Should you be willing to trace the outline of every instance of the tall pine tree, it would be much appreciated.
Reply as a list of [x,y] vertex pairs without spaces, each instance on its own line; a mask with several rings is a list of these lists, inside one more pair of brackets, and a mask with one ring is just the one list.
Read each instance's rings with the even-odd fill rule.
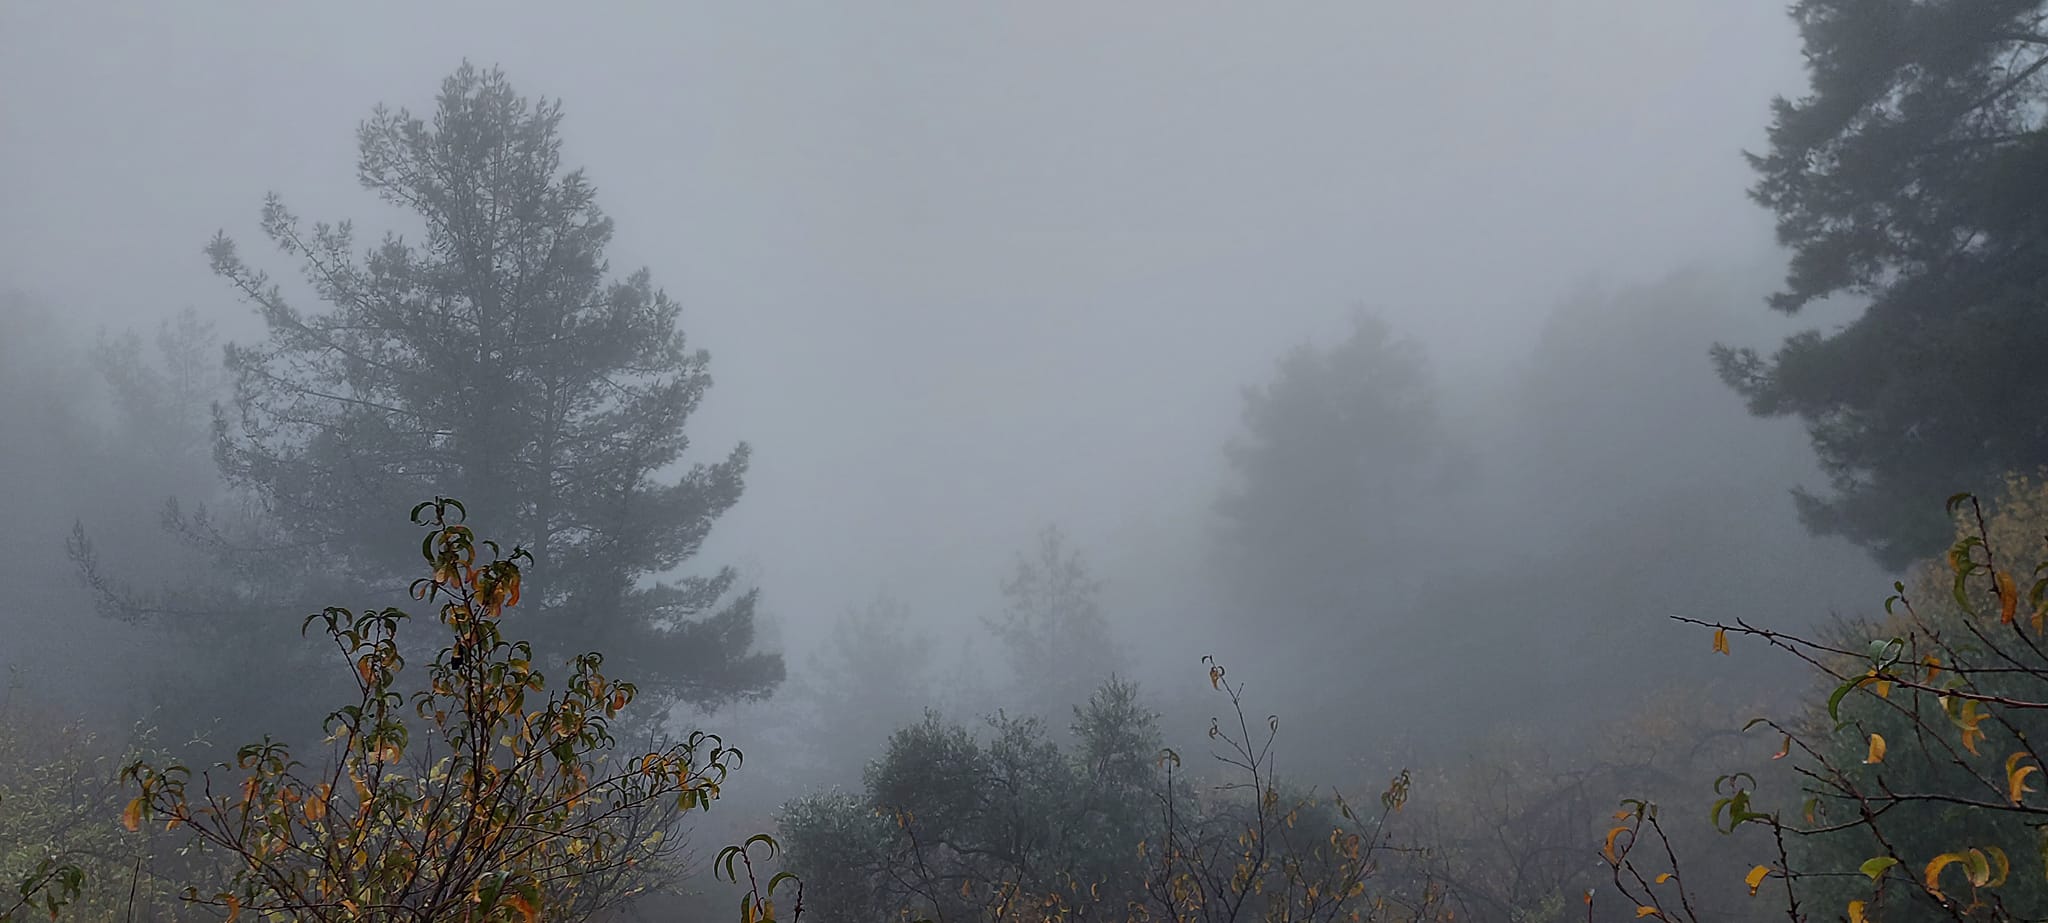
[[584,174],[561,165],[560,103],[520,97],[499,72],[465,64],[445,81],[431,117],[380,108],[358,130],[358,176],[362,186],[417,218],[418,239],[390,235],[358,255],[350,223],[304,225],[273,195],[263,210],[263,231],[282,253],[299,263],[321,309],[303,310],[221,235],[208,247],[212,265],[262,315],[268,337],[226,350],[235,399],[217,421],[221,467],[233,484],[253,492],[294,539],[337,552],[362,576],[395,578],[412,566],[397,531],[411,503],[436,495],[460,498],[474,511],[479,532],[519,541],[533,553],[526,632],[552,663],[582,650],[604,650],[621,676],[703,706],[764,693],[783,677],[781,658],[753,650],[756,590],[741,588],[732,568],[678,578],[670,575],[694,557],[712,526],[740,497],[749,453],[744,443],[713,463],[683,467],[687,423],[711,383],[705,352],[687,348],[675,303],[641,271],[615,278],[603,255],[614,231]]
[[1716,348],[1719,369],[1758,415],[1794,415],[1805,421],[1834,491],[1798,494],[1802,516],[1812,529],[1859,541],[1890,566],[1945,547],[1950,535],[1939,501],[1956,490],[1996,490],[2001,472],[2048,464],[2048,427],[2040,423],[2048,372],[2037,356],[2048,337],[2048,186],[2039,180],[2048,163],[2048,15],[2041,0],[1799,0],[1791,10],[1803,33],[1813,92],[1798,101],[1776,100],[1769,152],[1750,158],[1761,177],[1752,195],[1777,214],[1779,237],[1795,254],[1785,288],[1770,304],[1788,314],[1837,293],[1870,301],[1860,318],[1836,331],[1795,334],[1768,358],[1746,349]]

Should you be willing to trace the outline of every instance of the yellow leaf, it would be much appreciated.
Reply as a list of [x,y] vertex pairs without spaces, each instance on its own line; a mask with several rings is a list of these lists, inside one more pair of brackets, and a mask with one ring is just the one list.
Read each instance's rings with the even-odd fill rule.
[[1877,680],[1871,684],[1873,692],[1881,698],[1887,698],[1892,684],[1890,680]]
[[1988,714],[1977,700],[1963,700],[1957,708],[1954,719],[1961,729],[1961,739],[1964,746],[1972,755],[1978,754],[1978,745],[1986,736],[1979,726]]
[[1958,863],[1967,864],[1967,857],[1959,853],[1946,853],[1938,856],[1928,862],[1923,871],[1924,886],[1928,892],[1938,900],[1946,900],[1939,887],[1940,872],[1949,865]]
[[1662,918],[1661,911],[1652,906],[1639,906],[1636,910],[1636,917],[1640,918],[1653,915]]
[[223,894],[222,899],[228,910],[227,923],[234,923],[239,917],[241,910],[239,898],[232,894]]
[[2008,625],[2014,623],[2019,597],[2015,583],[2009,573],[2001,571],[1996,574],[1995,582],[2001,609],[2001,623]]
[[123,812],[122,817],[123,826],[129,831],[134,832],[139,830],[145,804],[143,796],[137,796],[128,803]]
[[2023,750],[2010,755],[2006,762],[2009,800],[2016,806],[2021,805],[2024,794],[2034,791],[2026,782],[2026,777],[2030,774],[2041,771],[2039,766],[2023,766],[2018,764],[2028,756]]
[[1763,865],[1757,865],[1749,871],[1744,880],[1752,897],[1756,895],[1763,880],[1769,875],[1770,871],[1768,867]]
[[1881,763],[1885,757],[1886,745],[1884,738],[1880,735],[1874,733],[1869,736],[1868,752],[1864,763],[1869,764]]
[[1847,909],[1849,923],[1867,923],[1867,918],[1864,911],[1865,901],[1858,900],[1848,902]]
[[1672,879],[1673,875],[1669,872],[1658,875],[1655,880],[1655,883],[1660,884],[1666,883]]
[[1713,651],[1727,655],[1730,653],[1725,628],[1717,628],[1714,633],[1713,640]]

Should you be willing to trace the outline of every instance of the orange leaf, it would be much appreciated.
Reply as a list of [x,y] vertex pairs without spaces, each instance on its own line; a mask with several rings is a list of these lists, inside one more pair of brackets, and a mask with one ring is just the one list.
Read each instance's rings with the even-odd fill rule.
[[1867,923],[1867,918],[1865,914],[1865,901],[1858,900],[1848,902],[1847,909],[1849,923]]
[[1725,628],[1717,628],[1714,633],[1713,638],[1713,651],[1726,655],[1730,654]]
[[1640,918],[1653,915],[1662,918],[1662,912],[1655,907],[1651,906],[1639,906],[1636,910],[1636,917]]
[[515,893],[505,898],[506,902],[521,913],[526,923],[535,923],[538,917],[538,910],[534,903],[523,894]]
[[2001,623],[2009,625],[2014,622],[2019,596],[2013,579],[2009,573],[2001,571],[1996,574],[1995,582],[2001,609]]
[[1615,851],[1615,842],[1617,837],[1628,829],[1626,826],[1616,826],[1607,833],[1602,851],[1610,863],[1617,863],[1619,859]]
[[138,831],[145,807],[144,796],[137,796],[128,803],[123,812],[122,817],[123,826],[131,832]]

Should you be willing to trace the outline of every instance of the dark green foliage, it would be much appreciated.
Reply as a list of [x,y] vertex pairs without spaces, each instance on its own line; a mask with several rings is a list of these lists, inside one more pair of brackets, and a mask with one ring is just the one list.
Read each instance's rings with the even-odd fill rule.
[[689,444],[683,428],[711,383],[705,352],[690,350],[677,326],[679,307],[641,271],[614,279],[603,254],[613,231],[583,173],[561,166],[558,103],[520,98],[500,73],[464,66],[444,82],[435,112],[426,118],[380,108],[359,129],[361,185],[419,220],[417,240],[393,235],[358,253],[350,223],[304,225],[273,196],[262,211],[265,236],[301,267],[323,310],[302,310],[223,235],[208,248],[214,270],[259,310],[268,337],[227,350],[234,405],[218,419],[220,464],[232,483],[256,495],[297,547],[342,552],[349,568],[368,578],[399,573],[407,540],[391,524],[418,494],[460,493],[493,518],[482,526],[528,546],[540,594],[526,625],[549,664],[589,645],[609,651],[652,688],[700,704],[766,693],[783,675],[779,657],[753,652],[755,591],[741,588],[731,568],[676,580],[660,579],[693,558],[713,524],[740,496],[749,450],[742,444],[720,460],[675,471]]
[[1832,495],[1798,494],[1801,515],[1813,530],[1854,539],[1891,567],[1940,549],[1947,531],[1934,502],[1954,489],[1992,490],[2002,473],[2048,461],[2048,428],[2011,423],[2033,418],[2048,395],[2048,375],[2035,353],[2048,336],[2042,305],[2048,273],[2048,187],[2037,180],[2048,163],[2048,134],[2042,133],[2048,45],[2040,0],[1916,2],[1905,0],[1803,0],[1792,7],[1806,43],[1812,95],[1776,102],[1768,153],[1750,158],[1761,177],[1753,196],[1777,214],[1780,240],[1795,251],[1785,288],[1770,304],[1787,313],[1838,293],[1866,297],[1870,304],[1858,320],[1836,331],[1795,334],[1767,359],[1748,349],[1715,348],[1720,372],[1759,415],[1794,415],[1805,421],[1834,488]]
[[1152,796],[1160,786],[1156,717],[1140,705],[1134,685],[1113,680],[1101,687],[1085,708],[1074,708],[1075,746],[1067,753],[1047,739],[1044,724],[1035,718],[993,717],[986,742],[935,714],[892,735],[886,754],[869,767],[861,796],[838,793],[801,798],[786,807],[779,822],[790,868],[804,880],[808,904],[823,921],[894,919],[901,910],[932,919],[969,919],[1001,901],[1007,887],[1034,900],[1053,893],[1133,896],[1140,870],[1137,845],[1158,810]]

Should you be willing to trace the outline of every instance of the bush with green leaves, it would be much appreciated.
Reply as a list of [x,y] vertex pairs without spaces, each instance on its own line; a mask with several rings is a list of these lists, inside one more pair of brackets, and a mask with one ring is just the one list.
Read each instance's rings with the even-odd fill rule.
[[119,774],[124,761],[149,741],[145,733],[124,746],[76,721],[63,720],[23,700],[21,693],[0,694],[0,921],[8,923],[37,916],[54,917],[60,912],[72,920],[118,920],[136,909],[151,910],[160,892],[144,865],[148,843],[121,830],[117,817],[124,795]]
[[[1714,649],[1731,654],[1731,639],[1750,638],[1802,661],[1822,680],[1803,710],[1788,717],[1757,717],[1749,726],[1774,733],[1784,773],[1737,773],[1718,780],[1711,818],[1721,830],[1762,829],[1771,835],[1771,854],[1758,856],[1746,879],[1752,894],[1769,887],[1794,919],[1814,917],[1866,920],[2039,920],[2048,913],[2048,799],[2043,798],[2043,744],[2048,738],[2048,484],[2013,476],[1993,509],[1968,494],[1949,501],[1959,534],[1945,559],[1923,565],[1884,602],[1885,615],[1811,638],[1742,620],[1684,620],[1712,630]],[[1665,919],[1697,919],[1677,896],[1684,883],[1643,873],[1667,860],[1634,848],[1655,839],[1653,806],[1636,803],[1606,843],[1616,882],[1646,908]]]
[[1161,747],[1156,715],[1143,707],[1134,685],[1112,679],[1074,712],[1073,743],[1065,749],[1051,739],[1042,721],[996,715],[984,737],[934,715],[893,735],[884,756],[869,766],[862,791],[815,794],[786,805],[779,824],[791,871],[802,880],[814,915],[829,921],[887,920],[1325,921],[1445,919],[1455,909],[1452,895],[1391,841],[1389,822],[1407,799],[1407,773],[1396,779],[1374,813],[1357,812],[1344,799],[1291,790],[1272,770],[1278,719],[1247,719],[1240,688],[1212,664],[1211,681],[1232,708],[1210,728],[1219,776],[1201,779],[1184,768],[1178,751]]

